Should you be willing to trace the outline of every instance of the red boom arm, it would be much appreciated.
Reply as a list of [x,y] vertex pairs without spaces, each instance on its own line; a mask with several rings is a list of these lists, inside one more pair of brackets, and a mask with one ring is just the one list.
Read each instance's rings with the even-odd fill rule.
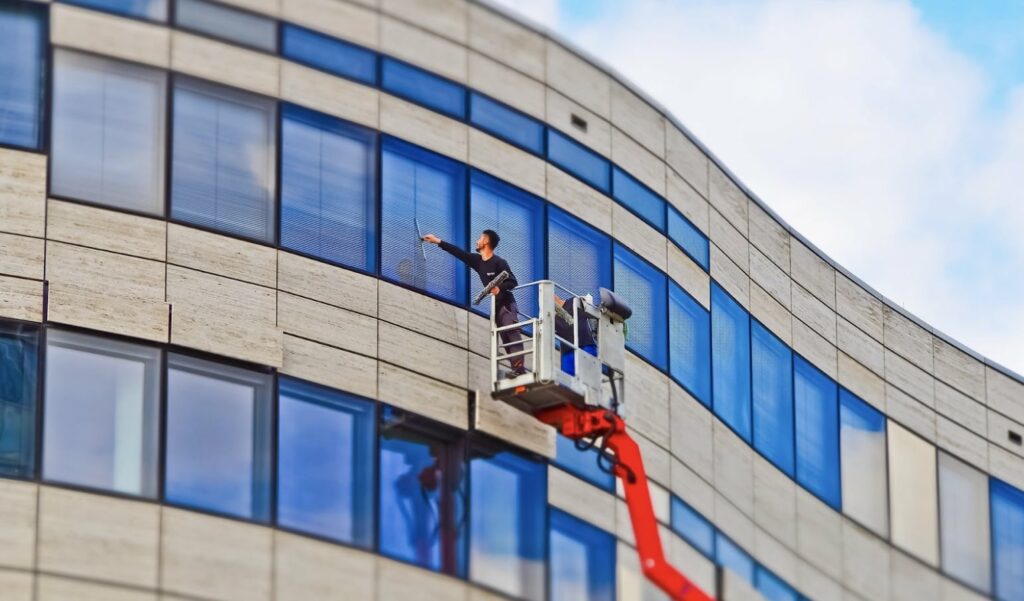
[[539,411],[535,416],[541,421],[557,428],[566,437],[575,440],[603,437],[606,445],[614,454],[613,472],[622,480],[643,574],[675,601],[712,601],[703,591],[666,561],[653,508],[641,454],[636,443],[626,431],[624,421],[617,415],[607,410],[595,407],[579,408],[569,404]]

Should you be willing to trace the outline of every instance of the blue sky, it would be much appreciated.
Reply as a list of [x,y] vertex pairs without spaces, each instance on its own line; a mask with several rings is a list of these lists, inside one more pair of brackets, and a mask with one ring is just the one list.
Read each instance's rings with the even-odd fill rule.
[[1024,36],[1024,1],[1006,0],[496,0],[554,30],[609,65],[670,110],[754,192],[812,242],[873,287],[935,327],[995,361],[1024,374],[1024,188]]

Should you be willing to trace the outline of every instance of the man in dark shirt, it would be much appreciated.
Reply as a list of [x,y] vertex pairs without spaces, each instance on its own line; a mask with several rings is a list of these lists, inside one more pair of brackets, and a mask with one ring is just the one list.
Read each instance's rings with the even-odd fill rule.
[[[491,294],[495,296],[496,323],[500,326],[510,326],[518,321],[518,308],[512,291],[518,283],[508,263],[502,258],[493,253],[501,239],[495,231],[489,229],[483,231],[475,245],[476,253],[470,253],[443,240],[432,234],[423,235],[424,241],[439,245],[441,249],[453,255],[478,273],[481,283],[485,286],[503,271],[508,271],[509,276],[503,283],[491,290]],[[519,329],[503,330],[500,337],[504,343],[510,345],[505,347],[507,353],[515,353],[523,350],[523,344],[511,344],[520,342],[521,336]],[[524,355],[511,358],[512,371],[517,374],[524,373]]]

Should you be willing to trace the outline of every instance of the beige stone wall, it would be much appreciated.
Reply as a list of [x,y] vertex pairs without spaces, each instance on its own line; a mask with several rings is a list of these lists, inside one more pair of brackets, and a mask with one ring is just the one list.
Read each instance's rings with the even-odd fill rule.
[[[844,275],[768,214],[665,115],[600,68],[544,35],[477,3],[458,0],[233,0],[242,7],[282,18],[401,58],[485,92],[571,135],[663,195],[711,239],[711,276],[757,318],[808,360],[923,440],[1024,489],[1024,449],[1009,442],[1007,431],[1024,432],[1024,385],[931,333]],[[488,385],[486,322],[470,312],[364,276],[275,249],[164,222],[46,198],[46,156],[0,149],[0,316],[84,327],[179,345],[279,368],[281,372],[391,403],[463,429],[472,425],[534,452],[552,454],[553,432],[484,397],[471,412],[473,391]],[[485,595],[464,583],[355,551],[247,524],[159,506],[0,480],[5,519],[0,527],[0,598],[169,598],[244,599],[283,598],[477,599]],[[970,599],[973,595],[816,500],[758,455],[666,376],[633,357],[630,362],[627,416],[642,448],[662,520],[666,520],[668,491],[683,498],[778,575],[813,599]],[[710,277],[661,235],[602,194],[537,158],[476,129],[376,90],[274,57],[201,37],[69,6],[53,5],[51,35],[55,44],[165,68],[305,105],[406,139],[524,187],[619,239],[666,272],[707,307]],[[630,548],[632,533],[620,500],[552,467],[549,479],[550,503],[620,536],[619,599],[649,598]],[[707,587],[714,581],[711,563],[666,530],[669,554]],[[740,582],[728,580],[728,598],[745,598]],[[573,115],[587,120],[586,134],[569,124]],[[404,307],[417,306],[415,321]]]

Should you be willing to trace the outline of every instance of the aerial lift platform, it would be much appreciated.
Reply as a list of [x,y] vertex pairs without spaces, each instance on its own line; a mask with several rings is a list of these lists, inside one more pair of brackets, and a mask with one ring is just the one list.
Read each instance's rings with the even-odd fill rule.
[[[618,410],[625,400],[625,323],[632,312],[622,298],[602,287],[598,303],[589,295],[578,295],[547,279],[519,286],[515,290],[518,295],[536,295],[537,315],[520,315],[520,322],[500,327],[495,320],[495,297],[491,296],[490,361],[493,397],[508,403],[554,427],[564,436],[575,441],[578,448],[597,447],[599,464],[621,480],[635,536],[641,566],[644,576],[676,601],[711,601],[710,597],[666,561],[639,447],[630,436]],[[589,327],[597,343],[596,356],[580,346],[580,326]],[[501,333],[509,330],[519,330],[523,336],[520,342],[502,343]],[[516,356],[523,356],[525,369],[516,371],[507,368]],[[523,350],[510,353],[505,349],[518,344],[523,344]],[[476,300],[480,301],[493,286],[488,285]],[[563,304],[556,300],[556,296],[566,299]],[[563,354],[568,355],[563,366]]]

